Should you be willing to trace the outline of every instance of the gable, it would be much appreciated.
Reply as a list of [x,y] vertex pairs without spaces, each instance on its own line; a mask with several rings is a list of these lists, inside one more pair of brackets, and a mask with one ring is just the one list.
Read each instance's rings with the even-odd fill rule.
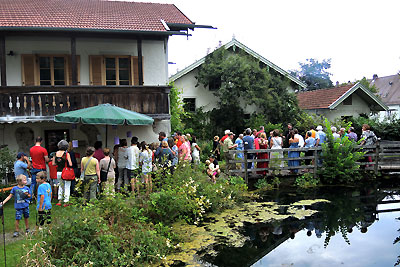
[[[233,39],[228,43],[224,45],[225,50],[231,48],[235,50],[237,48],[242,49],[243,51],[259,60],[267,66],[271,68],[277,72],[290,80],[299,86],[303,88],[307,88],[307,85],[296,77],[292,75],[288,72],[279,67],[246,46],[241,43],[235,39]],[[175,74],[170,77],[170,81],[174,81],[180,78],[205,63],[206,56],[201,59],[195,62],[184,69]]]

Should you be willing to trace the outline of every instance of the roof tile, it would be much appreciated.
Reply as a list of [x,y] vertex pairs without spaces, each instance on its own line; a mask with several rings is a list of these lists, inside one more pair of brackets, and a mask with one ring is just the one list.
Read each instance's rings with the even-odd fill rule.
[[327,109],[331,105],[338,99],[354,86],[354,84],[349,84],[344,86],[325,89],[314,90],[312,91],[301,92],[297,94],[297,98],[299,106],[302,109],[308,110],[315,109]]
[[91,29],[139,31],[166,31],[161,22],[161,18],[168,23],[189,24],[193,24],[175,5],[171,4],[133,2],[98,0],[0,0],[0,27],[29,27],[52,28]]

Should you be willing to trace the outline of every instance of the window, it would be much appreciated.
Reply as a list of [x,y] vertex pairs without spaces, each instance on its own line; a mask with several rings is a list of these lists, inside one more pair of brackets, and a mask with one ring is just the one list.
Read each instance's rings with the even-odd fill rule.
[[195,98],[184,98],[183,100],[184,106],[184,110],[187,112],[195,112],[196,108],[196,104],[194,103],[196,103]]
[[221,77],[218,77],[214,79],[209,82],[209,90],[212,91],[218,90],[221,86]]
[[66,67],[65,69],[66,64],[66,60],[64,56],[39,56],[39,85],[66,85],[65,75]]
[[352,105],[352,95],[349,95],[345,100],[344,98],[343,105]]
[[[39,55],[31,54],[21,54],[22,66],[22,84],[25,86],[37,86],[41,85],[45,86],[64,85],[68,86],[72,84],[72,76],[71,55],[62,54],[58,55],[47,55],[43,54]],[[80,73],[80,56],[78,55],[76,56],[77,64],[77,81],[79,85]]]
[[106,81],[106,85],[129,85],[130,83],[130,61],[129,57],[121,57],[118,56],[114,57],[105,57],[105,63]]
[[116,56],[112,55],[89,55],[90,68],[90,85],[98,86],[111,85],[109,86],[130,85],[139,85],[139,64],[137,56],[119,55]]

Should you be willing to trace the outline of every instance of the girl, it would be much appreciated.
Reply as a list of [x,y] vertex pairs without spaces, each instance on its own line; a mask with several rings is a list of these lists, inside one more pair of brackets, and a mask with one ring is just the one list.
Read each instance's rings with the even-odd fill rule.
[[142,142],[142,149],[139,157],[142,165],[142,176],[144,180],[144,182],[146,186],[146,195],[148,196],[152,191],[152,180],[151,176],[152,168],[153,168],[152,163],[153,153],[149,146],[146,142]]

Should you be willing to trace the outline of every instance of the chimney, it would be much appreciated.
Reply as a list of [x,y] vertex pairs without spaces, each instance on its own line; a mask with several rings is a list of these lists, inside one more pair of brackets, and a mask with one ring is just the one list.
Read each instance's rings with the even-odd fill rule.
[[379,77],[378,76],[377,74],[373,74],[373,80],[375,80]]
[[339,87],[339,83],[340,82],[336,81],[336,87]]

